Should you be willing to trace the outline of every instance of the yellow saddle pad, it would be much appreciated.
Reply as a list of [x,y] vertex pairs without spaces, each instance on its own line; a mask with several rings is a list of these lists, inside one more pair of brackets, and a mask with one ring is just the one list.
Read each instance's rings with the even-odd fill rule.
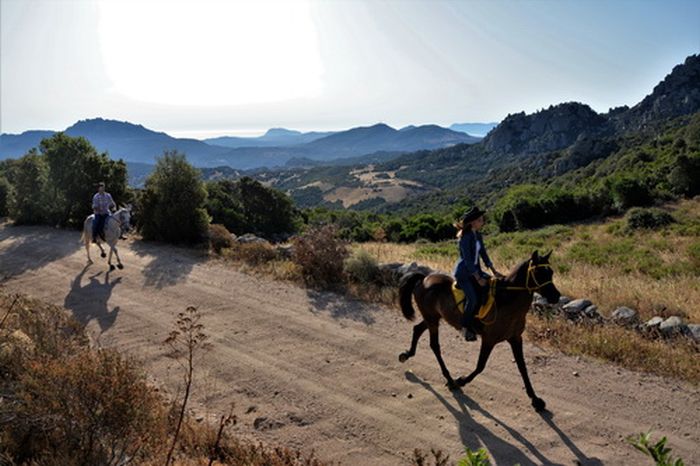
[[[492,308],[495,300],[496,282],[496,278],[489,278],[489,288],[488,297],[486,301],[479,310],[476,316],[477,319],[484,319],[488,314]],[[457,287],[456,280],[452,285],[452,291],[457,307],[462,313],[464,308],[464,303],[466,299],[465,293]]]

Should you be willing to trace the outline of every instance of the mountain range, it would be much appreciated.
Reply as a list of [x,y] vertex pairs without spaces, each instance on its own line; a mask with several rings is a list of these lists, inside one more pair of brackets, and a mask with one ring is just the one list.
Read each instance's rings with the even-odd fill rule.
[[[261,137],[253,138],[220,137],[202,141],[194,139],[176,138],[162,132],[157,132],[132,123],[96,118],[80,121],[64,130],[67,135],[85,137],[100,151],[108,152],[112,158],[120,158],[130,163],[151,164],[166,150],[176,150],[186,154],[190,162],[199,167],[227,166],[238,169],[283,166],[291,161],[297,166],[305,160],[311,165],[343,158],[352,158],[377,154],[376,160],[385,160],[388,154],[392,155],[423,149],[433,149],[457,144],[477,142],[481,139],[435,125],[413,126],[397,130],[385,124],[379,124],[330,133],[316,132],[303,133],[281,128],[273,128]],[[33,147],[37,147],[42,139],[53,135],[53,131],[28,131],[18,135],[0,134],[0,159],[22,156]]]

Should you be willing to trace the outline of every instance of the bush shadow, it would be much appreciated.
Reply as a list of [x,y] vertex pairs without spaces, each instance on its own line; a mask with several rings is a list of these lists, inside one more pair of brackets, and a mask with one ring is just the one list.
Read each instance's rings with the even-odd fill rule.
[[6,222],[0,225],[0,244],[5,242],[12,243],[5,247],[0,248],[0,278],[8,278],[16,275],[20,275],[28,271],[37,270],[50,263],[73,254],[83,246],[79,239],[79,232],[70,231],[74,236],[67,231],[55,230],[45,226],[26,226],[16,227]]
[[374,314],[379,313],[379,306],[370,304],[357,300],[352,300],[348,298],[329,291],[307,290],[307,295],[314,312],[323,313],[328,313],[333,319],[347,319],[371,325],[375,322]]
[[160,289],[176,285],[186,280],[195,265],[207,260],[208,256],[197,249],[178,247],[162,243],[156,243],[139,240],[131,242],[130,247],[138,257],[152,257],[151,261],[144,267],[142,273],[145,278],[145,286]]

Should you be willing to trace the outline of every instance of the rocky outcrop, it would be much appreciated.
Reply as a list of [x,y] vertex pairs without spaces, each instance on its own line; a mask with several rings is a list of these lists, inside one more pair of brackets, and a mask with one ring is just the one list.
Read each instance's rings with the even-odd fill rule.
[[555,151],[567,148],[573,145],[577,140],[598,137],[607,131],[607,119],[594,111],[587,105],[573,102],[556,105],[528,116],[523,112],[509,116],[484,139],[484,144],[487,150],[498,152],[521,154],[532,154]]

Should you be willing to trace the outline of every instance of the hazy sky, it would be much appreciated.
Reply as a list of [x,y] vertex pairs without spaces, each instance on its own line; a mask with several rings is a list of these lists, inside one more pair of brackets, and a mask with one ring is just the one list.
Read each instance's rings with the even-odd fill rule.
[[340,129],[382,122],[398,127],[410,124],[500,121],[509,113],[530,112],[564,101],[581,101],[603,113],[613,106],[636,104],[687,55],[700,52],[700,1],[433,1],[258,1],[0,0],[0,132],[18,133],[28,129],[63,129],[80,119],[100,117],[129,121],[180,136],[204,137],[225,134],[254,134],[272,126],[308,130]]

